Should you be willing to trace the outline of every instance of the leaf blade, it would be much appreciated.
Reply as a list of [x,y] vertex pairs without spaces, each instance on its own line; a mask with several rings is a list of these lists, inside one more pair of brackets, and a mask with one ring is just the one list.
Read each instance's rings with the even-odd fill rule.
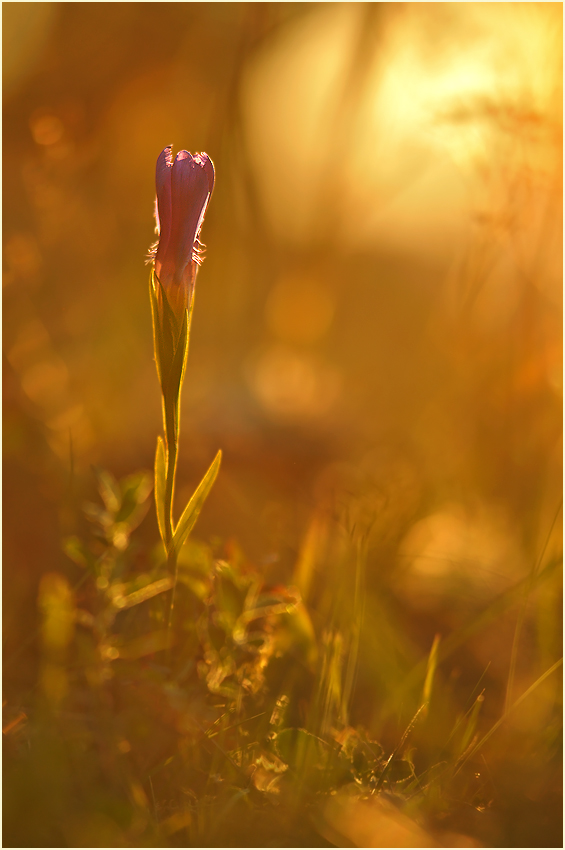
[[120,507],[122,499],[120,487],[117,481],[111,472],[95,465],[93,468],[97,479],[99,492],[107,511],[111,514],[116,514]]
[[150,599],[159,594],[171,589],[173,585],[173,577],[167,576],[151,583],[138,590],[126,595],[119,593],[113,598],[112,603],[114,607],[121,610],[132,607]]
[[165,494],[166,472],[165,445],[162,436],[157,436],[157,447],[155,461],[155,486],[154,491],[158,526],[162,540],[166,547],[166,538],[165,533],[166,529],[165,514],[165,505],[164,498]]
[[218,474],[222,456],[221,449],[216,455],[208,470],[184,510],[174,532],[172,544],[175,551],[178,553],[194,526],[204,503]]

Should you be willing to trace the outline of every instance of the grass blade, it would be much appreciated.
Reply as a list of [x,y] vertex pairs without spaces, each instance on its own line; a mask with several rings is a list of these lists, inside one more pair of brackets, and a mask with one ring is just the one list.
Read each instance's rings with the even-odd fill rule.
[[465,762],[469,760],[490,738],[506,719],[510,713],[522,703],[539,685],[562,665],[563,659],[561,658],[556,662],[537,679],[510,707],[502,716],[480,740],[472,750],[467,755],[455,772],[457,774],[460,770]]
[[440,635],[436,633],[432,646],[428,660],[427,670],[423,690],[423,702],[426,707],[425,712],[427,712],[432,693],[433,683],[437,665],[438,655],[438,649],[440,641]]

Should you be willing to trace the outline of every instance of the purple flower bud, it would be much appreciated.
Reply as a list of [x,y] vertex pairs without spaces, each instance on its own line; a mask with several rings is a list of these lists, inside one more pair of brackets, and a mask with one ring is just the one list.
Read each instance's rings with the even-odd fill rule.
[[166,292],[171,306],[177,315],[190,304],[197,270],[201,260],[199,234],[214,184],[214,166],[206,153],[192,155],[184,150],[179,152],[173,162],[172,147],[168,146],[159,155],[156,167],[156,216],[159,239],[155,255],[155,273]]

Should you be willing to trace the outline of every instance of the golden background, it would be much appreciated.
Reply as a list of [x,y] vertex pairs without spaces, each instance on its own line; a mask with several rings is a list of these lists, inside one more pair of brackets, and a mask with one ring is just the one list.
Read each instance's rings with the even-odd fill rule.
[[[3,5],[4,155],[4,635],[8,655],[17,651],[36,627],[36,587],[43,572],[60,571],[76,581],[76,569],[61,551],[60,539],[84,528],[80,504],[95,493],[92,463],[110,469],[118,477],[153,466],[156,434],[161,430],[160,397],[153,359],[146,254],[154,237],[154,166],[162,147],[208,152],[216,167],[216,185],[201,234],[208,254],[199,274],[182,410],[177,499],[183,505],[220,447],[223,467],[195,531],[200,539],[236,540],[272,583],[295,581],[308,536],[346,516],[368,536],[366,654],[359,690],[359,717],[387,736],[378,701],[385,698],[384,668],[405,651],[414,659],[428,653],[435,633],[448,634],[515,584],[558,556],[561,494],[562,7],[552,3],[12,3]],[[512,759],[529,761],[527,778],[504,774],[509,810],[487,837],[532,844],[535,819],[552,839],[555,777],[537,751],[516,747]],[[559,585],[553,573],[534,593],[523,631],[514,687],[521,694],[561,653]],[[480,631],[453,664],[454,676],[473,686],[487,664],[493,720],[503,704],[517,614],[515,608]],[[516,717],[505,746],[558,721],[559,685],[549,681]],[[32,641],[5,672],[8,696],[32,685],[37,659]],[[408,649],[394,647],[378,611],[386,603]],[[148,546],[158,537],[151,512],[138,533]],[[324,580],[324,562],[313,565],[318,583]]]

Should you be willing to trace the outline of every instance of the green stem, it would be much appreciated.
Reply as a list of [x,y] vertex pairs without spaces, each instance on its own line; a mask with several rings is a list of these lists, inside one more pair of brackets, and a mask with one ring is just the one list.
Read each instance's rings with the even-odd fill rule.
[[178,452],[178,398],[174,400],[168,399],[163,396],[165,442],[167,463],[164,498],[165,516],[165,529],[167,553],[168,557],[171,553],[174,530],[173,507],[174,492]]
[[180,387],[179,393],[175,399],[168,399],[163,396],[165,437],[167,456],[167,468],[164,497],[165,517],[165,528],[168,572],[174,574],[174,582],[172,590],[167,630],[170,636],[173,618],[175,595],[178,573],[177,555],[173,543],[174,528],[173,507],[174,492],[178,453],[179,411]]
[[150,291],[154,336],[155,356],[162,393],[164,432],[165,466],[165,475],[161,521],[169,574],[174,575],[174,579],[168,623],[169,639],[172,627],[175,593],[178,575],[177,554],[173,545],[175,526],[173,514],[174,491],[178,454],[179,420],[180,414],[180,398],[188,349],[188,343],[193,303],[192,295],[189,300],[188,308],[180,314],[171,307],[167,294],[153,271],[150,280]]

